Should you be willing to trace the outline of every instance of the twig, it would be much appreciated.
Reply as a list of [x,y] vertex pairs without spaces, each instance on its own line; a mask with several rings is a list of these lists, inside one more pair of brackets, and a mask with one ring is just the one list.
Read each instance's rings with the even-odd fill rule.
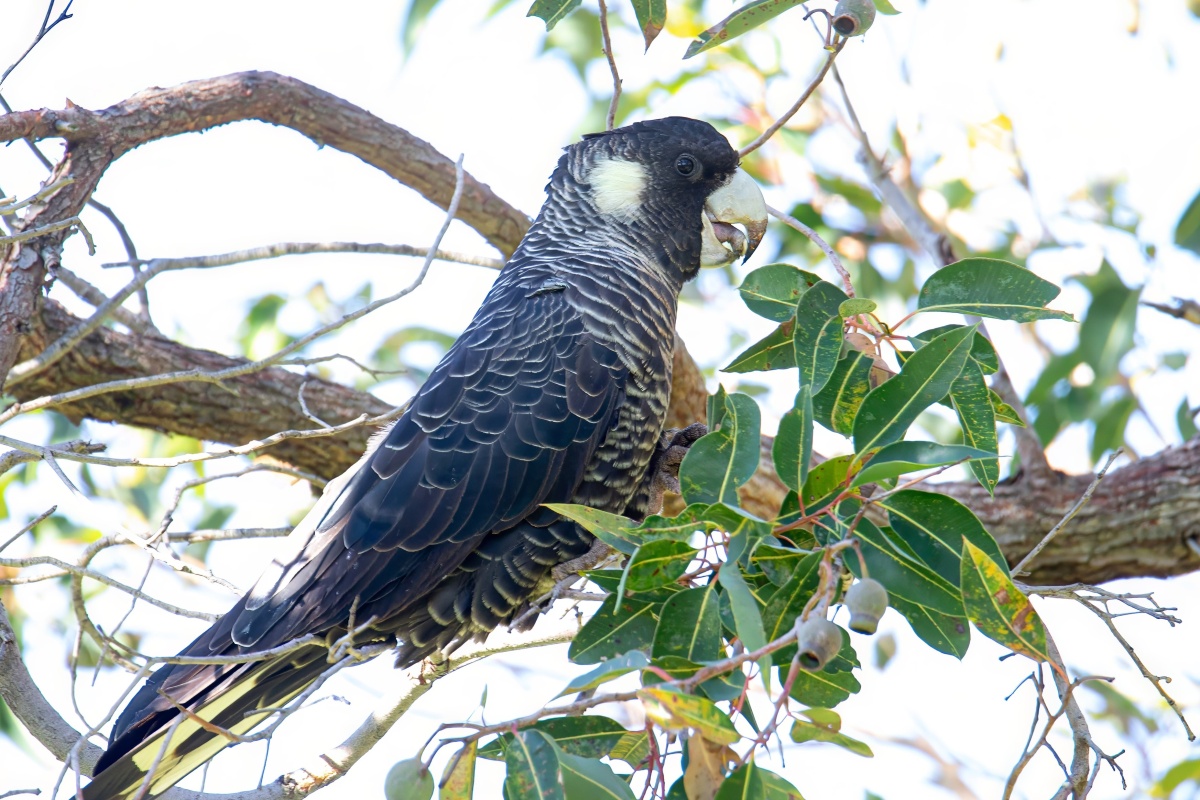
[[43,187],[39,191],[23,200],[10,202],[10,198],[0,199],[0,216],[8,216],[23,208],[27,207],[40,200],[75,182],[74,177],[65,177]]
[[42,23],[33,41],[23,53],[0,76],[0,85],[1,87],[8,76],[16,69],[49,32],[61,23],[74,17],[69,13],[73,0],[67,0],[66,5],[55,20],[51,23],[50,18],[57,0],[50,0]]
[[739,151],[739,157],[743,158],[747,155],[760,147],[767,141],[795,115],[820,84],[833,65],[837,56],[845,45],[847,39],[842,39],[828,54],[822,67],[800,97],[787,112],[781,116],[759,136]]
[[844,291],[850,297],[855,297],[855,291],[851,281],[851,276],[844,266],[835,250],[814,230],[799,220],[787,214],[772,207],[767,206],[768,213],[807,237],[823,251],[842,280]]
[[[55,278],[69,288],[82,299],[97,308],[106,303],[108,299],[97,287],[80,277],[65,266],[60,264],[55,268]],[[134,331],[145,334],[153,332],[153,327],[139,316],[121,306],[111,308],[112,317],[119,322]]]
[[603,50],[606,56],[612,79],[613,91],[606,118],[606,130],[613,130],[622,86],[622,81],[619,75],[613,51],[608,22],[608,10],[605,0],[599,0],[599,15],[603,44]]
[[1012,568],[1011,575],[1015,577],[1027,575],[1025,568],[1058,534],[1065,526],[1091,498],[1113,463],[1123,452],[1123,448],[1117,448],[1108,458],[1105,464],[1095,477],[1083,494],[1067,513],[1042,539],[1033,549]]
[[82,455],[91,455],[104,451],[107,446],[103,444],[94,443],[83,440],[73,440],[66,442],[38,449],[38,445],[30,445],[25,448],[11,450],[0,457],[0,475],[21,464],[44,460],[46,451],[53,452],[56,456],[63,457],[69,454]]
[[169,612],[181,616],[215,622],[221,615],[188,610],[155,598],[116,580],[102,573],[80,567],[50,556],[31,556],[22,558],[0,558],[0,566],[15,568],[48,565],[56,567],[59,571],[28,577],[0,578],[0,585],[23,585],[58,578],[68,574],[89,578],[129,594]]
[[[174,467],[182,464],[213,460],[248,454],[271,446],[283,440],[313,438],[329,436],[364,425],[378,425],[388,422],[403,413],[404,405],[392,411],[374,418],[363,414],[348,422],[327,428],[290,430],[279,432],[260,440],[255,440],[244,445],[216,451],[207,451],[167,458],[111,458],[67,451],[55,451],[55,455],[63,460],[117,467]],[[0,435],[0,444],[42,458],[46,448]],[[68,392],[53,397],[61,398],[73,392]],[[161,376],[154,376],[143,380],[152,381]],[[25,410],[32,404],[22,404]],[[70,398],[59,401],[70,402]]]
[[297,391],[297,396],[299,405],[304,416],[315,423],[324,428],[333,427],[324,420],[316,416],[310,411],[304,398],[304,389],[309,384],[307,380],[301,383]]
[[58,507],[54,505],[34,518],[23,526],[12,536],[0,545],[0,553],[27,533],[33,530],[36,526],[55,513]]
[[[104,263],[103,268],[127,267],[132,265],[147,266],[160,263],[168,263],[170,269],[209,268],[294,255],[334,253],[384,254],[419,257],[428,257],[429,248],[398,244],[343,242],[285,242],[215,255],[150,260],[134,259],[129,261]],[[505,261],[451,251],[436,249],[434,257],[438,260],[483,267],[497,270],[503,267]]]
[[1086,718],[1073,694],[1071,686],[1066,677],[1066,666],[1048,629],[1045,633],[1046,639],[1047,656],[1059,669],[1051,669],[1051,674],[1073,736],[1074,745],[1072,761],[1068,774],[1068,783],[1075,796],[1081,800],[1086,797],[1090,764],[1089,755],[1094,745]]
[[74,227],[83,235],[88,247],[89,255],[95,255],[96,250],[94,241],[90,233],[78,216],[74,216],[49,223],[45,225],[4,236],[0,236],[0,246],[34,239],[50,233],[68,228]]
[[1183,726],[1189,741],[1195,741],[1196,737],[1177,702],[1167,693],[1162,684],[1171,681],[1171,677],[1154,675],[1149,670],[1137,654],[1134,648],[1117,629],[1112,615],[1090,603],[1081,601],[1083,605],[1099,617],[1108,628],[1111,634],[1125,650],[1143,676],[1151,683],[1178,718]]

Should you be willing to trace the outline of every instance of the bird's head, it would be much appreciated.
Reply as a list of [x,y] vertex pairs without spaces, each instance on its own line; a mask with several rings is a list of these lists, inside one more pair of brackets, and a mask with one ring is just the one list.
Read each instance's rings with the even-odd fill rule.
[[635,123],[609,132],[586,135],[582,141],[569,147],[549,187],[552,197],[557,183],[569,183],[585,198],[598,225],[625,230],[690,277],[702,266],[722,266],[739,258],[746,259],[754,252],[765,232],[767,221],[766,205],[757,184],[739,166],[739,155],[724,136],[708,123],[681,117],[672,117]]

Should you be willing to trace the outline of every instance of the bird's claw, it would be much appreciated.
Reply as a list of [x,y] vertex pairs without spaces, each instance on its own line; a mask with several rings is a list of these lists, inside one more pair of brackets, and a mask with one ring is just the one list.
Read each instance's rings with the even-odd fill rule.
[[663,453],[658,463],[656,481],[660,490],[676,494],[680,494],[679,471],[682,462],[691,446],[708,432],[707,425],[699,421],[681,429],[669,429],[663,433],[660,445]]

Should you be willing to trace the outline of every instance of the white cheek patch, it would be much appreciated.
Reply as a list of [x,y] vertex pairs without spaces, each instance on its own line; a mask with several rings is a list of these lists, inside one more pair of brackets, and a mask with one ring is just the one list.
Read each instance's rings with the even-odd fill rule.
[[626,217],[635,215],[641,207],[643,194],[647,184],[647,176],[642,166],[635,162],[618,159],[608,158],[597,161],[588,172],[587,179],[592,188],[592,197],[598,208],[604,214]]

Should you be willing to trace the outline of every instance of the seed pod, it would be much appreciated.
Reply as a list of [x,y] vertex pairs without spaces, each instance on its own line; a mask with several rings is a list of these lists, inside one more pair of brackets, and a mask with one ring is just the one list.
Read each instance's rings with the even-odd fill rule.
[[802,668],[809,671],[817,671],[821,669],[838,654],[843,644],[842,629],[837,625],[823,617],[815,616],[797,625],[797,645],[799,649],[799,663]]
[[866,634],[874,634],[881,618],[888,607],[888,595],[886,589],[878,582],[868,577],[854,584],[845,594],[844,602],[851,615],[849,626],[851,630]]
[[386,800],[430,800],[434,792],[434,781],[430,772],[417,756],[396,763],[390,770],[385,780],[384,789]]
[[839,0],[835,8],[832,20],[832,27],[840,36],[849,37],[860,35],[872,26],[876,13],[876,9],[872,0]]

